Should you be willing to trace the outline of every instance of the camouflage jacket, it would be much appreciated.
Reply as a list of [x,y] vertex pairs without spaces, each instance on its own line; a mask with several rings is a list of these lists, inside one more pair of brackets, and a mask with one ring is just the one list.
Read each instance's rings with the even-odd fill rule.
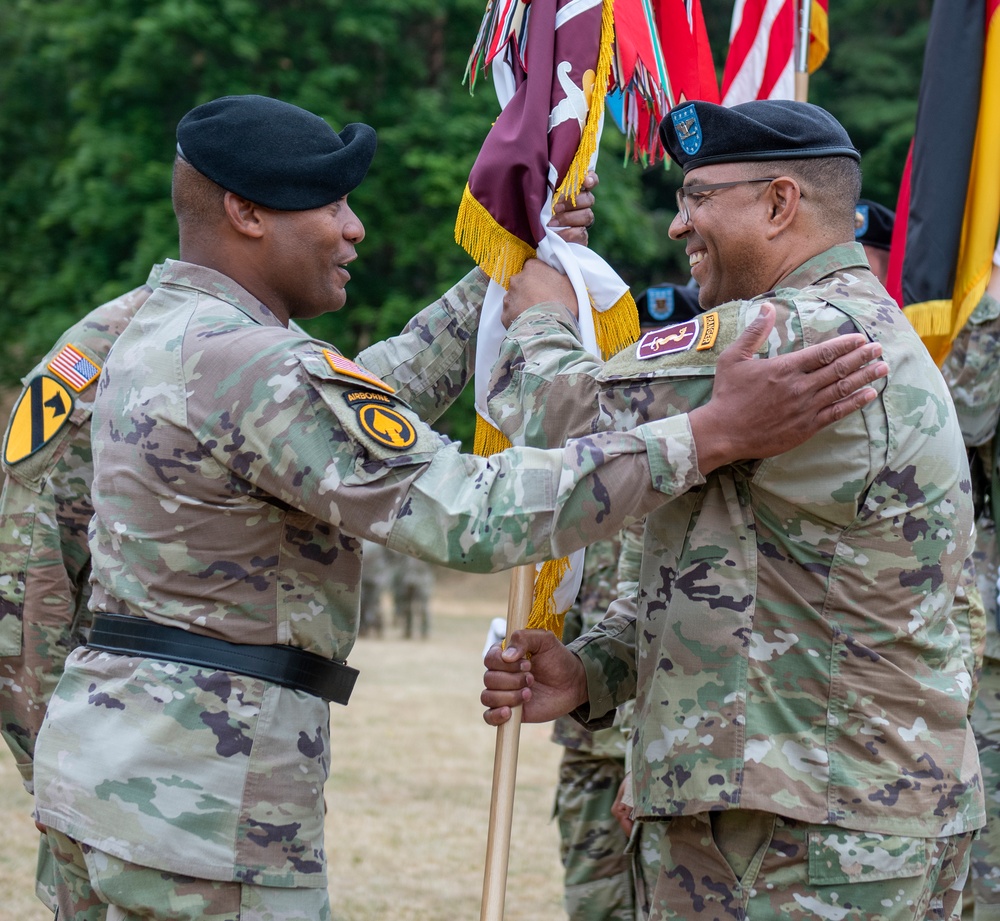
[[[941,369],[953,397],[965,443],[984,475],[987,488],[1000,477],[1000,460],[996,448],[996,434],[1000,417],[1000,302],[986,293],[956,338]],[[998,593],[998,571],[1000,559],[996,527],[987,492],[983,513],[977,522],[976,545],[974,555],[978,586],[987,615],[986,656],[1000,660],[1000,641]]]
[[161,266],[155,266],[145,284],[97,308],[64,333],[45,357],[23,378],[24,387],[4,437],[4,469],[6,477],[0,503],[0,728],[30,793],[32,789],[32,761],[35,742],[48,701],[69,652],[79,644],[88,625],[90,557],[86,531],[92,512],[91,500],[92,462],[90,439],[90,415],[96,386],[95,379],[84,383],[71,372],[64,378],[62,360],[74,350],[99,371],[111,346],[156,285]]
[[[564,554],[611,533],[701,480],[687,418],[656,421],[633,432],[599,434],[553,451],[517,448],[490,458],[467,457],[434,433],[386,382],[341,357],[333,347],[282,326],[266,307],[230,279],[204,267],[168,261],[158,287],[119,339],[101,374],[93,418],[93,610],[130,614],[239,643],[289,644],[328,658],[347,659],[357,634],[362,537],[447,566],[482,572]],[[68,660],[36,747],[35,792],[38,820],[97,848],[145,866],[201,877],[279,886],[325,886],[322,788],[328,771],[329,707],[317,697],[237,674],[79,649]],[[380,366],[374,347],[364,358],[384,374],[392,359]]]
[[927,837],[959,833],[983,825],[984,804],[977,750],[967,716],[972,683],[958,629],[949,615],[959,576],[972,547],[972,507],[968,467],[955,412],[943,380],[907,321],[872,275],[859,245],[833,247],[793,271],[778,290],[749,301],[728,303],[684,326],[654,332],[603,365],[582,352],[574,324],[554,306],[535,307],[513,324],[492,383],[491,412],[515,443],[558,443],[562,438],[684,412],[709,400],[717,354],[751,321],[766,298],[778,311],[767,354],[781,354],[855,329],[882,343],[889,371],[876,400],[785,455],[716,469],[705,483],[652,513],[647,520],[639,594],[574,645],[587,670],[591,701],[581,714],[596,724],[619,703],[636,693],[636,733],[632,764],[640,819],[741,807],[864,831]]

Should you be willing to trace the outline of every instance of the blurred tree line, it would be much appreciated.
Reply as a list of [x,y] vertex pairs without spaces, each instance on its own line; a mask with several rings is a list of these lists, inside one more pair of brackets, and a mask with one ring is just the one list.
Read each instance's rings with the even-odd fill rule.
[[[97,304],[143,282],[151,265],[178,254],[169,190],[176,121],[191,107],[218,95],[256,93],[277,96],[323,115],[338,129],[350,121],[366,121],[379,131],[379,150],[368,178],[351,199],[367,230],[344,311],[310,322],[311,331],[351,354],[369,341],[395,333],[412,314],[471,268],[471,261],[453,240],[454,217],[469,170],[498,108],[490,81],[481,80],[474,95],[462,84],[466,61],[486,0],[118,0],[8,0],[0,6],[0,228],[0,338],[3,384],[14,384],[63,329]],[[891,4],[832,0],[830,57],[811,82],[810,98],[841,118],[864,155],[865,195],[893,205],[913,124],[930,0],[896,0]],[[644,169],[626,158],[622,137],[610,126],[602,144],[598,221],[590,240],[638,291],[651,284],[687,279],[684,251],[666,237],[680,172],[659,166]],[[733,0],[702,0],[719,72],[724,62]],[[456,439],[470,437],[470,398],[443,421]]]

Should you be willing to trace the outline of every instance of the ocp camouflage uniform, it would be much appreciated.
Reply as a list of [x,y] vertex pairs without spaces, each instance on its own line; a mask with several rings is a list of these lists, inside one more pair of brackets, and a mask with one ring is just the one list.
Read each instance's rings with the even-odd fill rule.
[[[412,335],[362,353],[362,370],[328,346],[285,328],[263,305],[229,278],[205,267],[168,261],[158,288],[122,335],[101,376],[93,419],[95,515],[91,525],[95,612],[132,616],[241,644],[287,644],[329,659],[345,660],[357,636],[361,537],[455,568],[484,572],[563,555],[636,520],[698,480],[693,438],[687,417],[656,421],[633,432],[600,434],[549,452],[518,448],[487,459],[462,455],[420,420],[434,417],[464,384],[484,282],[478,271],[426,311]],[[84,648],[69,656],[36,747],[36,817],[56,834],[82,844],[66,866],[84,875],[127,864],[219,883],[326,891],[322,790],[329,764],[329,706],[319,697],[242,674]],[[76,903],[93,897],[81,887]]]
[[982,479],[982,509],[976,524],[975,564],[979,588],[987,613],[986,650],[972,722],[979,747],[988,815],[986,827],[972,847],[972,885],[975,921],[1000,918],[1000,631],[998,627],[998,565],[1000,561],[991,492],[997,488],[998,463],[996,434],[1000,420],[1000,303],[988,294],[983,298],[956,339],[942,369],[956,406],[965,444],[969,448],[973,469]]
[[[564,870],[564,907],[571,921],[636,921],[634,889],[627,838],[611,810],[624,777],[628,726],[622,724],[622,705],[613,727],[592,732],[568,716],[557,719],[553,725],[552,740],[563,747],[554,811],[559,826],[561,859]],[[622,534],[586,547],[580,591],[564,622],[563,641],[568,643],[587,631],[603,617],[611,601],[617,596],[617,576],[622,540]]]
[[[91,618],[88,611],[90,560],[86,529],[91,516],[92,455],[90,441],[90,416],[96,387],[93,380],[78,390],[79,380],[71,376],[72,384],[51,368],[68,345],[100,369],[111,346],[155,287],[161,266],[155,266],[145,284],[95,309],[63,334],[44,358],[21,380],[25,387],[15,407],[24,410],[13,438],[10,424],[4,439],[4,485],[0,501],[0,727],[29,794],[33,792],[33,760],[35,741],[50,697],[70,651],[82,643]],[[41,838],[36,892],[44,903],[55,910],[55,881],[45,841]],[[6,462],[20,437],[31,452],[11,463]],[[51,394],[41,400],[40,386],[43,378],[53,387]]]
[[529,310],[509,327],[489,409],[514,443],[559,443],[565,437],[687,411],[708,401],[718,354],[756,315],[765,298],[777,311],[766,352],[778,355],[855,330],[882,344],[889,371],[876,400],[781,457],[726,466],[709,474],[706,482],[648,516],[638,598],[618,600],[598,628],[572,645],[586,667],[590,702],[579,711],[589,726],[602,727],[617,704],[636,694],[636,733],[633,754],[637,819],[666,822],[651,918],[723,917],[747,910],[751,917],[948,917],[957,907],[967,871],[969,840],[985,818],[979,762],[968,714],[973,679],[967,652],[950,612],[963,564],[972,551],[972,507],[968,468],[957,419],[944,382],[903,315],[870,273],[860,245],[832,247],[789,274],[776,292],[725,305],[701,317],[685,343],[682,328],[651,334],[603,365],[583,354],[572,317],[555,304]]

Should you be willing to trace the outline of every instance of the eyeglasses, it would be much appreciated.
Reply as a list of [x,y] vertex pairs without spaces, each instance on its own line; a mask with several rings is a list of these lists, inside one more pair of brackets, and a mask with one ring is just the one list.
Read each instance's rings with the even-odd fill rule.
[[707,192],[722,190],[745,184],[760,182],[773,182],[774,178],[762,178],[757,178],[731,181],[718,183],[683,186],[677,190],[676,197],[679,219],[685,224],[689,223],[691,218],[691,212],[697,208],[707,196]]

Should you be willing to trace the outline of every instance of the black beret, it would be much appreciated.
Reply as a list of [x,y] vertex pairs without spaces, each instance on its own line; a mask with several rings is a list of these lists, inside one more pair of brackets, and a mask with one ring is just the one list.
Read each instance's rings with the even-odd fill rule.
[[682,322],[702,313],[699,304],[697,287],[665,283],[649,287],[636,298],[640,327],[655,327]]
[[856,207],[855,220],[855,237],[858,242],[868,246],[886,250],[890,250],[895,218],[895,212],[885,206],[873,201],[865,199],[860,199]]
[[716,163],[811,158],[833,156],[848,156],[860,161],[860,154],[839,122],[825,110],[813,104],[788,100],[757,100],[730,107],[702,101],[685,103],[673,108],[660,123],[660,137],[671,158],[682,167],[685,173],[694,168]]
[[374,156],[377,141],[374,129],[363,123],[348,124],[338,135],[324,119],[297,106],[265,96],[245,95],[221,97],[191,109],[177,125],[178,154],[204,175],[227,190],[271,209],[292,211],[307,210],[327,205],[354,190],[363,180]]

